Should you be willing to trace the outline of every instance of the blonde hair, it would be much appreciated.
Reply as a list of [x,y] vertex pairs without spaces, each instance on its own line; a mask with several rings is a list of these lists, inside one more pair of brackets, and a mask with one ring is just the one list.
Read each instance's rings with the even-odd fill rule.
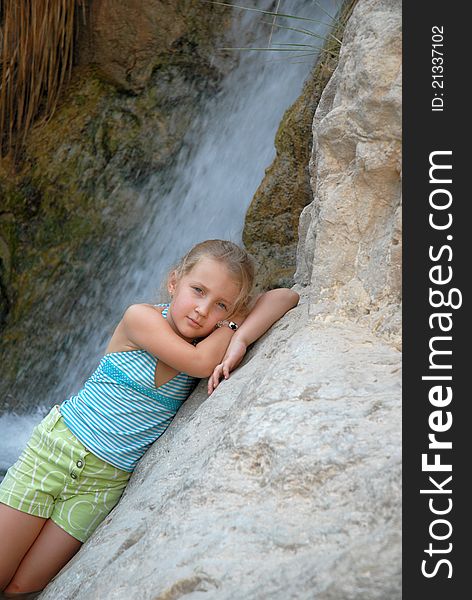
[[219,261],[226,266],[231,276],[237,283],[241,287],[240,292],[233,306],[232,315],[240,312],[247,313],[253,300],[252,296],[252,292],[255,276],[255,267],[254,260],[248,252],[231,241],[215,239],[205,241],[197,244],[186,254],[181,259],[168,273],[167,282],[174,272],[178,282],[184,276],[188,274],[199,261],[203,258],[209,258]]

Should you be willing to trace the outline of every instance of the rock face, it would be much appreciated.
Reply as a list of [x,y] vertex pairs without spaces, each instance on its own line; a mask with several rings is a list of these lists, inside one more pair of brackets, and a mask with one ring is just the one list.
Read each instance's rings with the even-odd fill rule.
[[399,2],[361,2],[352,16],[337,69],[324,92],[313,122],[313,151],[310,163],[314,201],[304,209],[300,219],[300,239],[295,281],[308,291],[311,315],[334,312],[364,322],[399,345],[400,341],[401,262],[401,41]]
[[400,1],[360,0],[347,27],[339,65],[314,119],[314,149],[311,166],[314,201],[303,213],[297,266],[297,288],[302,294],[302,303],[286,315],[250,350],[242,366],[207,399],[203,382],[179,412],[171,426],[141,460],[120,503],[69,564],[41,595],[41,599],[113,599],[174,600],[182,597],[219,599],[393,600],[401,598],[401,468],[400,353],[397,349],[399,309],[399,215],[399,121]]
[[259,598],[399,598],[400,460],[399,353],[356,325],[334,325],[309,322],[306,303],[287,314],[257,346],[250,359],[207,399],[203,385],[182,408],[172,425],[141,461],[119,506],[40,598],[115,599],[166,599],[207,592],[206,597],[221,600]]
[[187,57],[191,52],[181,52],[186,47],[195,51],[191,62],[193,67],[200,56],[201,63],[206,63],[206,55],[209,50],[214,54],[214,41],[216,28],[222,32],[231,21],[231,12],[215,5],[207,6],[195,0],[95,0],[87,5],[87,13],[85,19],[85,30],[79,44],[79,62],[86,64],[94,63],[102,75],[119,88],[135,93],[143,91],[148,84],[153,73],[162,61],[166,65],[169,61],[169,52]]

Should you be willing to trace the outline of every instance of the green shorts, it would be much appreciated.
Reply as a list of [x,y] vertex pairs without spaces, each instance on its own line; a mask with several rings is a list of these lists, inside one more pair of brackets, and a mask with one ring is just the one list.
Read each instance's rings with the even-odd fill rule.
[[117,468],[97,457],[89,451],[85,447],[66,426],[56,404],[42,421],[36,426],[26,447],[15,464],[10,467],[0,485],[0,502],[16,509],[38,517],[49,518],[73,537],[83,542],[88,538],[118,502],[132,474]]

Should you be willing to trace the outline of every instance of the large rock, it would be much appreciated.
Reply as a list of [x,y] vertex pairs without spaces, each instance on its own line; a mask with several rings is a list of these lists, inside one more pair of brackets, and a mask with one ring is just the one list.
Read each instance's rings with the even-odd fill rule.
[[314,124],[315,150],[311,168],[316,181],[313,205],[306,210],[302,221],[297,270],[302,303],[286,315],[250,351],[242,366],[207,399],[203,382],[179,412],[172,425],[141,460],[122,499],[95,534],[41,595],[41,599],[118,599],[169,600],[183,597],[220,599],[393,600],[401,598],[401,430],[400,385],[401,355],[396,346],[399,290],[397,249],[398,225],[398,80],[400,25],[400,1],[360,0],[346,31],[345,44],[334,80],[323,96]]
[[303,212],[300,219],[300,238],[295,282],[309,291],[310,314],[335,313],[360,320],[396,343],[400,343],[401,261],[401,16],[400,1],[360,2],[353,14],[346,32],[337,70],[326,87],[313,122],[313,151],[310,163],[314,200]]
[[287,314],[257,346],[243,366],[206,399],[204,385],[187,401],[168,430],[144,457],[117,507],[40,599],[162,599],[204,596],[220,600],[261,598],[399,599],[400,460],[399,353],[356,325],[317,324],[309,320],[305,303]]

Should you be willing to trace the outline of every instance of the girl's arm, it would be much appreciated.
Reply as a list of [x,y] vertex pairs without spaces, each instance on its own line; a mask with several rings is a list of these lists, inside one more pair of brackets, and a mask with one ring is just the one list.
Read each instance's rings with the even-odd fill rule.
[[[234,333],[229,327],[218,328],[200,342],[195,347],[176,334],[159,310],[150,305],[142,304],[136,304],[131,306],[126,310],[120,325],[127,340],[135,347],[146,350],[173,368],[199,378],[209,377],[217,364],[221,361]],[[231,318],[240,325],[244,320],[244,315],[235,315]]]
[[261,336],[279,319],[289,310],[297,305],[299,300],[299,295],[292,290],[284,288],[270,290],[260,295],[253,308],[242,324],[234,334],[231,340],[222,362],[216,366],[208,382],[208,393],[211,394],[218,385],[221,377],[228,378],[231,371],[238,366],[245,354],[248,346]]

